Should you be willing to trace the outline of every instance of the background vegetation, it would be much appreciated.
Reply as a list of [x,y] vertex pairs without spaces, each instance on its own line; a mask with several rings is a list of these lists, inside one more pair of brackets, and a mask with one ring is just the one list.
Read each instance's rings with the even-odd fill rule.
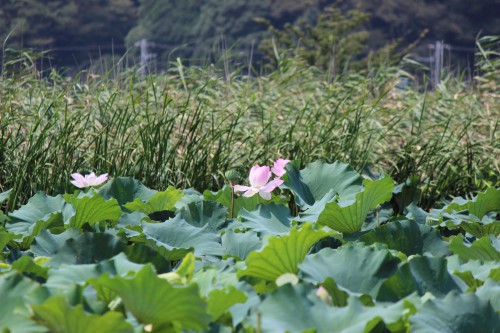
[[[447,77],[431,91],[426,91],[426,78],[415,75],[414,67],[423,67],[402,57],[414,39],[454,37],[468,43],[470,34],[480,26],[494,31],[496,18],[487,15],[486,2],[466,8],[459,0],[421,4],[425,10],[412,12],[405,20],[416,24],[408,27],[400,21],[402,4],[395,0],[374,7],[361,1],[307,1],[206,1],[201,7],[194,1],[113,0],[107,1],[3,1],[0,10],[0,34],[4,39],[0,85],[0,190],[14,189],[7,210],[12,210],[36,192],[62,193],[70,190],[69,173],[93,171],[135,177],[154,189],[169,186],[219,189],[224,185],[223,173],[230,168],[238,168],[243,175],[252,163],[265,163],[278,157],[301,160],[303,164],[318,159],[344,161],[365,172],[388,172],[400,183],[409,180],[423,189],[422,206],[429,207],[448,195],[468,195],[489,186],[499,186],[498,102],[499,62],[497,37],[482,38],[476,49],[473,81],[455,73]],[[98,48],[111,39],[124,49],[143,37],[155,41],[159,58],[165,65],[163,73],[144,76],[126,62],[127,56],[108,59],[115,46]],[[54,65],[89,63],[70,77]],[[245,62],[237,62],[233,57],[242,44],[249,52]],[[258,51],[270,68],[259,72],[253,53]],[[204,59],[202,66],[191,66],[193,58]],[[57,50],[48,57],[43,51],[53,47]],[[429,27],[428,37],[419,34]]]
[[458,52],[462,59],[468,55],[471,63],[475,40],[478,35],[500,35],[499,2],[490,0],[480,0],[472,2],[465,0],[426,1],[386,0],[382,1],[354,0],[256,0],[252,1],[223,0],[193,1],[169,0],[165,1],[151,0],[66,0],[2,0],[0,7],[0,38],[6,48],[16,49],[27,48],[50,50],[52,64],[88,68],[92,61],[97,62],[104,55],[122,54],[138,40],[145,38],[158,44],[154,51],[162,61],[169,58],[174,59],[178,56],[204,62],[213,60],[220,48],[232,48],[247,55],[253,51],[255,61],[260,42],[269,36],[265,25],[255,22],[255,18],[263,18],[280,31],[287,23],[296,24],[302,20],[312,25],[324,9],[333,5],[345,15],[350,10],[355,9],[370,16],[355,26],[358,32],[369,33],[369,38],[364,41],[363,51],[376,50],[395,41],[399,41],[403,48],[421,38],[422,32],[427,31],[418,47],[420,55],[428,55],[427,44],[440,40],[457,47],[466,47]]
[[499,186],[500,155],[498,92],[499,73],[498,38],[484,38],[485,46],[478,55],[478,75],[475,86],[468,86],[453,76],[445,79],[435,91],[425,91],[400,67],[379,67],[363,74],[352,72],[328,82],[326,73],[308,65],[299,57],[283,57],[276,72],[258,77],[242,74],[241,68],[185,67],[180,62],[170,68],[167,74],[142,77],[136,71],[112,70],[105,76],[85,75],[72,79],[59,76],[55,70],[42,78],[30,58],[23,58],[3,68],[0,84],[0,162],[0,191],[13,188],[8,209],[14,208],[36,192],[61,193],[72,190],[69,180],[72,172],[107,172],[114,176],[131,176],[159,189],[172,185],[183,188],[218,189],[224,185],[223,172],[236,167],[243,176],[253,163],[266,163],[279,157],[301,160],[303,164],[318,159],[329,161],[340,160],[367,172],[388,172],[400,183],[412,178],[423,190],[421,205],[429,207],[448,194],[467,195],[490,186]]

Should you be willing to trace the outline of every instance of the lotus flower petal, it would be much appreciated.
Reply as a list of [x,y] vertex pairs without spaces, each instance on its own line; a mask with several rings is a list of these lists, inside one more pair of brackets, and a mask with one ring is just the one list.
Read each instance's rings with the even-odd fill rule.
[[271,169],[272,173],[273,173],[278,177],[279,177],[283,176],[286,172],[284,168],[287,163],[291,161],[289,160],[281,158],[274,162],[274,166]]
[[254,165],[250,171],[249,179],[251,187],[260,187],[265,185],[268,181],[271,176],[271,172],[269,167],[268,166],[264,166],[260,167],[259,165]]
[[270,192],[266,192],[260,191],[258,192],[261,197],[266,200],[271,200],[271,196],[272,197]]
[[265,185],[260,188],[260,192],[265,192],[269,193],[271,192],[277,187],[284,183],[284,181],[280,179],[274,179]]
[[97,186],[98,185],[99,185],[105,182],[109,177],[110,176],[106,173],[107,174],[103,174],[97,177],[95,181]]
[[248,197],[250,197],[257,193],[260,193],[258,188],[252,188],[247,191],[243,193],[243,196]]

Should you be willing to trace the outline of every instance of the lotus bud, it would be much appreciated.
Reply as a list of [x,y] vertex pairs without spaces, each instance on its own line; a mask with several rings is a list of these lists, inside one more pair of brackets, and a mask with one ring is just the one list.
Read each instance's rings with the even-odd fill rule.
[[225,172],[225,174],[226,179],[227,179],[231,185],[232,186],[234,186],[239,177],[239,175],[237,171],[233,169],[231,169]]
[[327,304],[331,305],[332,303],[332,299],[330,295],[327,290],[323,286],[319,286],[319,287],[316,291],[316,295]]

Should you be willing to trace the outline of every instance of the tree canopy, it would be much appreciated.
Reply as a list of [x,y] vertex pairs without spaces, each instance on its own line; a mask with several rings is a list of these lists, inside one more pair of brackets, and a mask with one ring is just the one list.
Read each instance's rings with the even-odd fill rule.
[[99,54],[99,47],[103,53],[110,52],[113,44],[117,47],[124,45],[124,38],[128,32],[135,24],[137,16],[137,4],[130,0],[3,0],[0,9],[0,37],[7,47],[16,48],[55,49],[56,53],[55,57],[65,64],[65,53],[74,52],[67,62],[74,62],[75,56],[80,59],[88,58],[89,54]]
[[428,31],[422,46],[440,39],[455,46],[473,47],[477,35],[500,35],[500,2],[496,0],[441,0],[437,1],[425,0],[308,0],[81,0],[0,0],[0,38],[6,47],[17,48],[53,49],[58,50],[52,57],[59,59],[59,63],[73,64],[89,57],[109,53],[114,43],[115,53],[123,54],[125,47],[133,47],[135,42],[141,39],[148,39],[161,48],[155,52],[190,58],[207,58],[222,46],[248,52],[270,35],[265,25],[260,24],[254,20],[261,17],[277,30],[284,31],[287,23],[295,25],[302,21],[314,27],[326,8],[337,8],[341,16],[349,18],[348,11],[355,9],[371,17],[358,23],[352,32],[366,31],[371,35],[362,42],[369,48],[376,49],[399,38],[405,45],[418,39],[423,31]]

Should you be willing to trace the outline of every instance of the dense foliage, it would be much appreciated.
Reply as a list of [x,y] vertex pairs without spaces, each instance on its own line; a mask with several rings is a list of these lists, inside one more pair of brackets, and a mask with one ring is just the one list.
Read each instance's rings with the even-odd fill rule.
[[[152,50],[162,61],[179,56],[200,61],[212,61],[229,49],[234,49],[247,55],[253,51],[253,61],[257,56],[257,46],[263,38],[268,37],[266,26],[256,22],[255,18],[263,18],[280,31],[287,23],[296,24],[302,20],[314,26],[324,9],[333,6],[341,13],[340,21],[350,17],[349,10],[355,9],[371,17],[361,22],[355,18],[355,23],[363,23],[359,30],[371,33],[366,43],[366,51],[379,49],[398,40],[404,48],[420,38],[422,32],[428,31],[422,42],[420,53],[427,55],[427,44],[440,40],[465,49],[457,51],[459,55],[470,54],[478,34],[491,35],[500,33],[497,13],[499,4],[486,0],[472,2],[465,0],[427,1],[422,0],[409,2],[402,0],[378,1],[356,0],[279,0],[256,0],[252,1],[232,0],[189,1],[127,0],[82,0],[63,1],[3,0],[0,8],[0,39],[8,49],[34,48],[38,51],[56,49],[51,54],[52,64],[77,65],[89,64],[89,58],[96,62],[104,55],[123,55],[127,47],[133,48],[136,41],[146,37],[158,46]],[[331,32],[325,31],[319,36],[323,43],[328,43]]]
[[[163,74],[146,74],[119,61],[93,67],[70,78],[45,65],[35,51],[9,49],[9,43],[31,43],[38,47],[62,46],[70,39],[89,46],[86,33],[98,27],[103,40],[115,34],[125,35],[124,19],[130,27],[139,3],[127,0],[44,2],[3,1],[0,20],[5,28],[20,22],[31,29],[25,35],[13,32],[4,46],[0,76],[0,332],[261,332],[418,332],[500,332],[500,109],[497,102],[500,77],[499,36],[483,37],[477,41],[474,77],[447,76],[430,91],[410,70],[416,63],[406,60],[399,64],[384,62],[351,72],[351,65],[365,55],[367,15],[357,10],[348,13],[336,6],[319,13],[330,1],[243,1],[206,1],[201,7],[193,1],[141,1],[139,24],[128,36],[128,41],[160,34],[162,45],[192,43],[192,37],[208,45],[224,34],[222,62],[203,67],[187,66],[181,58],[169,63]],[[269,43],[274,70],[256,77],[251,57],[242,65],[228,60],[226,48],[261,12],[273,27],[274,42]],[[114,31],[105,29],[109,13],[119,13]],[[261,31],[254,26],[245,43],[260,39]],[[335,52],[329,49],[331,31],[335,31]],[[284,24],[305,17],[302,26]],[[255,164],[268,164],[279,157],[272,168]],[[386,1],[380,10],[399,1]]]
[[[183,191],[170,187],[163,191],[151,190],[132,178],[116,177],[98,189],[93,188],[53,197],[41,192],[34,195],[27,204],[1,218],[0,235],[0,330],[10,332],[175,332],[198,331],[223,332],[445,332],[466,333],[477,330],[500,333],[500,219],[500,189],[491,188],[470,200],[457,198],[440,209],[427,212],[416,206],[412,190],[386,176],[365,179],[348,165],[337,162],[330,164],[317,161],[299,170],[299,163],[292,161],[285,166],[282,184],[268,202],[258,196],[232,198],[230,186],[215,193],[207,190],[203,194],[191,189]],[[398,214],[389,202],[404,202]],[[8,200],[9,192],[0,193],[0,201]]]
[[137,9],[133,0],[56,0],[2,0],[0,7],[0,40],[3,45],[3,54],[9,49],[34,49],[38,51],[56,50],[50,53],[52,60],[52,65],[69,65],[78,66],[92,58],[97,59],[100,55],[115,53],[122,55],[125,50],[124,39],[129,30],[134,26],[137,18]]
[[[499,67],[495,38],[488,38],[478,57],[477,85],[473,90],[451,76],[433,92],[421,92],[419,84],[399,67],[389,67],[363,75],[351,74],[328,81],[322,73],[293,58],[284,58],[278,71],[266,76],[254,77],[242,74],[239,68],[188,68],[179,63],[164,75],[140,76],[137,72],[114,68],[104,77],[85,73],[73,81],[60,76],[54,71],[47,77],[41,77],[30,59],[21,58],[0,76],[0,185],[2,190],[13,189],[7,210],[14,210],[40,189],[52,195],[67,192],[71,186],[68,179],[72,172],[106,172],[113,176],[129,176],[141,180],[146,186],[162,188],[172,185],[180,188],[221,189],[224,172],[233,167],[242,171],[248,164],[267,161],[277,154],[306,163],[319,159],[345,161],[359,171],[388,173],[398,182],[408,181],[422,190],[420,205],[428,209],[450,194],[468,196],[492,186],[499,186],[499,108],[495,107]],[[399,86],[404,78],[406,86]]]
[[271,34],[270,38],[264,39],[259,47],[265,54],[267,66],[279,66],[284,52],[304,60],[307,65],[317,67],[329,73],[330,76],[346,73],[355,69],[359,70],[368,67],[378,67],[382,65],[377,61],[382,61],[386,65],[392,62],[397,63],[406,52],[396,53],[397,42],[393,42],[373,54],[368,52],[367,42],[370,38],[370,32],[364,29],[363,25],[369,20],[369,15],[353,8],[345,13],[339,7],[331,6],[325,8],[313,23],[303,19],[294,24],[288,23],[281,29],[274,27],[270,21],[263,19],[259,20],[266,25]]

